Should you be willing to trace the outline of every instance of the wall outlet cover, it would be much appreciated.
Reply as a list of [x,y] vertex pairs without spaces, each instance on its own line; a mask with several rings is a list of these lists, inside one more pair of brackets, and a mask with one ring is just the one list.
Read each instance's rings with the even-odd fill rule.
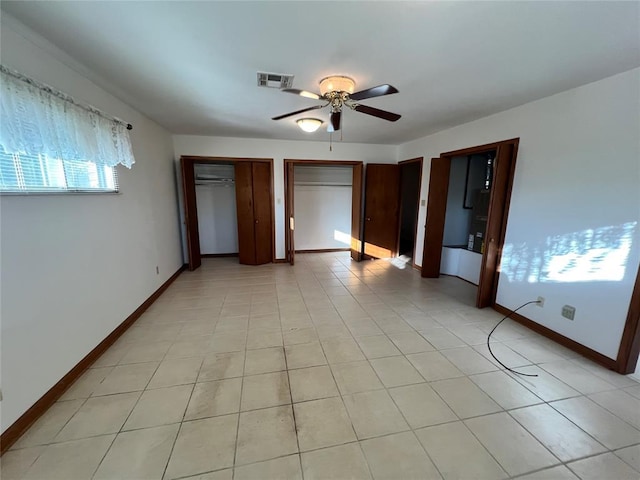
[[568,305],[564,305],[562,308],[562,316],[570,320],[574,320],[576,308],[575,307]]

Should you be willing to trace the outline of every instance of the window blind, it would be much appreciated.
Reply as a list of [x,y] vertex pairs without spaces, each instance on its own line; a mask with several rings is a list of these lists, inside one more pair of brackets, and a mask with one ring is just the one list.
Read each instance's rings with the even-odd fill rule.
[[118,192],[118,182],[115,168],[84,161],[59,159],[51,158],[44,155],[24,155],[7,153],[0,148],[0,191],[18,193],[32,192],[39,193],[66,192]]

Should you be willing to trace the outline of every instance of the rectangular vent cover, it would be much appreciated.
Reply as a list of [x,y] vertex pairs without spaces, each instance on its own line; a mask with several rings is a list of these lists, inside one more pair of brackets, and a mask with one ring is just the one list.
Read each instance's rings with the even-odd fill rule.
[[262,72],[258,72],[257,75],[258,87],[278,88],[276,89],[292,88],[294,75],[288,74],[283,74]]

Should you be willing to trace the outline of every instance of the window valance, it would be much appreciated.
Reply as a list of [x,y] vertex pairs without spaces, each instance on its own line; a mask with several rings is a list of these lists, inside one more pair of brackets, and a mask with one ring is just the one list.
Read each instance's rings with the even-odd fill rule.
[[94,163],[99,165],[114,166],[120,164],[130,168],[135,161],[133,154],[128,130],[131,126],[92,107],[82,104],[65,94],[0,65],[1,84],[0,89],[0,146],[6,153],[25,155],[44,155],[50,158]]

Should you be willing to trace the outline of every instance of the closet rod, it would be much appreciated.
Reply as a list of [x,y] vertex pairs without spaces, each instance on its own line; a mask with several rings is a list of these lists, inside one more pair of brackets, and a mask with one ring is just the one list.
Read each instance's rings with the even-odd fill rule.
[[348,183],[329,183],[307,182],[295,182],[294,180],[294,186],[325,186],[352,187],[352,184]]

